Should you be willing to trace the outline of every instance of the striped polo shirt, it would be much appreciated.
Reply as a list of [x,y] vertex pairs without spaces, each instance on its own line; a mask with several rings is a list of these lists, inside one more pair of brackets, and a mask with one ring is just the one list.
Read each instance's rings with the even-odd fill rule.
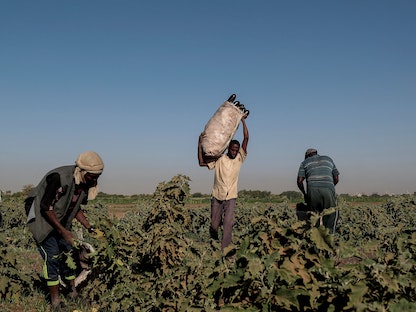
[[327,156],[315,155],[304,160],[300,165],[298,173],[298,176],[306,178],[308,188],[322,187],[335,189],[333,181],[333,176],[339,175],[339,172],[331,158]]

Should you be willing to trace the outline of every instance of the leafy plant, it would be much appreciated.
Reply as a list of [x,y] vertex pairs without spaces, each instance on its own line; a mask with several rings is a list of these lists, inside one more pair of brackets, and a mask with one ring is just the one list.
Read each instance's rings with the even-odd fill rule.
[[[210,311],[217,310],[232,311],[403,311],[415,309],[416,295],[416,208],[415,198],[411,196],[393,197],[381,204],[361,203],[357,205],[348,200],[340,200],[339,208],[341,216],[336,235],[330,235],[326,228],[314,228],[315,220],[299,221],[289,201],[282,197],[270,203],[258,198],[240,198],[237,203],[233,233],[233,244],[222,253],[219,242],[209,237],[210,203],[204,198],[195,206],[189,205],[189,178],[179,174],[167,182],[160,183],[152,196],[123,198],[119,196],[104,196],[86,207],[90,222],[101,231],[99,235],[92,236],[74,222],[74,230],[81,239],[93,245],[97,251],[89,255],[92,262],[92,272],[81,286],[81,293],[91,301],[87,307],[105,311]],[[41,291],[34,286],[39,284],[39,275],[29,269],[23,269],[21,259],[29,253],[37,254],[34,244],[24,225],[25,221],[21,202],[6,199],[3,203],[5,226],[0,233],[0,289],[2,310]],[[129,211],[121,217],[111,217],[110,207],[115,204],[129,204]],[[37,310],[46,310],[40,303]]]

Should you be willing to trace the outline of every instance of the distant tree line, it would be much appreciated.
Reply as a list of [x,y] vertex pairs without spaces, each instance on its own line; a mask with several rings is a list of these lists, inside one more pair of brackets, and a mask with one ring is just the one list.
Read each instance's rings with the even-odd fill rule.
[[[303,198],[302,193],[298,191],[286,191],[279,194],[273,194],[269,191],[255,190],[242,190],[238,192],[238,198],[246,200],[268,201],[275,202],[281,202],[286,200],[290,202],[302,202]],[[97,198],[105,202],[119,203],[128,202],[132,202],[139,200],[148,199],[152,197],[152,194],[139,194],[131,195],[109,194],[101,192]],[[394,196],[387,194],[382,195],[375,193],[370,195],[362,194],[357,195],[343,194],[339,194],[338,198],[346,201],[365,202],[379,202]],[[2,194],[4,198],[10,197],[13,198],[25,198],[34,187],[31,183],[23,186],[22,191],[14,193],[10,191],[3,191]],[[192,199],[206,199],[210,197],[210,194],[203,194],[199,192],[196,192],[190,195]],[[400,196],[404,194],[396,194]]]

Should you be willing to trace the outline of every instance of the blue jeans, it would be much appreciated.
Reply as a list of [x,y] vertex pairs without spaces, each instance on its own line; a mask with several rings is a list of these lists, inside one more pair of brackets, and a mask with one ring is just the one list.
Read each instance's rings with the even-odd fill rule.
[[67,280],[73,280],[76,276],[76,270],[68,267],[66,263],[67,258],[71,257],[75,264],[72,251],[72,246],[68,243],[58,234],[54,232],[48,236],[42,243],[38,244],[38,249],[44,261],[43,266],[43,274],[48,286],[53,286],[59,284],[59,276]]

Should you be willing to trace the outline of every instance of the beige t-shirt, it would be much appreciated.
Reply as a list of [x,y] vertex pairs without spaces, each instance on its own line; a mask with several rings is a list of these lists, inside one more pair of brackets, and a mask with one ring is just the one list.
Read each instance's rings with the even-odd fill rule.
[[212,192],[212,196],[219,200],[227,200],[237,198],[238,190],[237,190],[239,171],[240,173],[241,166],[245,159],[247,155],[241,147],[235,159],[230,159],[225,153],[217,160],[213,162],[208,163],[208,169],[215,169],[214,184]]

